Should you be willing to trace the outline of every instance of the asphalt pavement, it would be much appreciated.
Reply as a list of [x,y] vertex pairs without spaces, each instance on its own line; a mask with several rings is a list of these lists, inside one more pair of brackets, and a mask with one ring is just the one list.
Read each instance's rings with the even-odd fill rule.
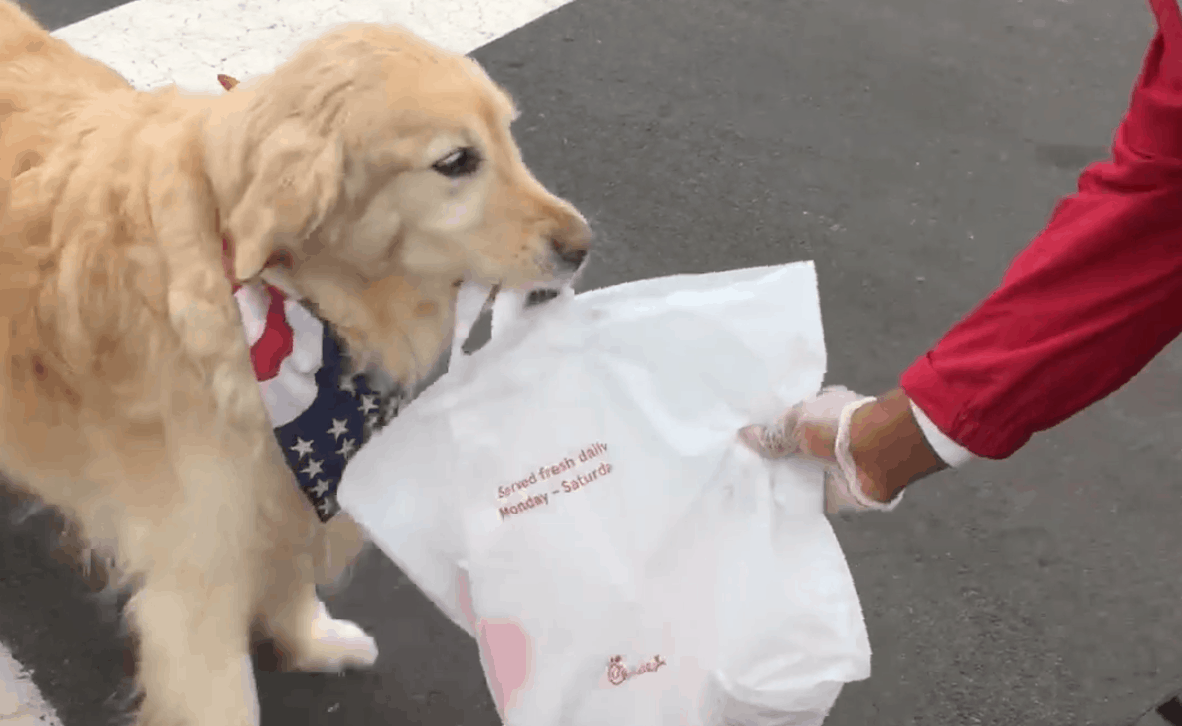
[[[872,394],[894,386],[897,374],[996,284],[1012,256],[1034,235],[1085,164],[1105,156],[1153,27],[1145,4],[1090,0],[666,0],[576,0],[473,51],[524,110],[515,128],[527,159],[541,179],[587,212],[601,240],[584,288],[648,277],[813,259],[817,261],[832,381]],[[1006,462],[982,463],[917,484],[896,513],[834,522],[861,596],[874,653],[872,678],[845,687],[828,726],[915,725],[1127,726],[1182,687],[1182,493],[1177,474],[1182,442],[1182,348],[1174,345],[1123,390],[1035,440]],[[259,678],[264,724],[392,724],[490,726],[498,723],[472,645],[381,554],[369,553],[331,607],[370,630],[383,650],[375,672],[340,677],[262,673]],[[84,584],[49,555],[43,517],[0,529],[0,634],[66,726],[112,723],[122,704],[123,644],[110,610],[92,601]],[[96,0],[33,0],[28,6],[54,28],[84,19],[103,8]],[[367,4],[341,0],[340,15]]]

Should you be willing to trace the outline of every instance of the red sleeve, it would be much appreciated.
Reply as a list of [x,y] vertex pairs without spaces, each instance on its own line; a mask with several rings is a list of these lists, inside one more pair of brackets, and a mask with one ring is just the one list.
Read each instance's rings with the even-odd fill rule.
[[1159,26],[1132,94],[1129,110],[1115,134],[1111,160],[1090,165],[1080,176],[1077,192],[1058,203],[1046,228],[1014,259],[999,287],[901,375],[901,387],[947,436],[980,457],[1006,459],[1038,432],[1052,427],[1124,385],[1182,331],[1182,20],[1176,0],[1149,0]]

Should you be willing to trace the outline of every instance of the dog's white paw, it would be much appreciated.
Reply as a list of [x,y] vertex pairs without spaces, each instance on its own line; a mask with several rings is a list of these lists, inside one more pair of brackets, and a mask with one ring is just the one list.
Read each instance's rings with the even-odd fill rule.
[[310,641],[307,645],[307,650],[296,666],[298,670],[317,672],[338,672],[349,669],[362,669],[371,667],[377,659],[378,649],[374,640],[361,627],[350,621],[332,618],[321,603],[319,614],[313,623]]

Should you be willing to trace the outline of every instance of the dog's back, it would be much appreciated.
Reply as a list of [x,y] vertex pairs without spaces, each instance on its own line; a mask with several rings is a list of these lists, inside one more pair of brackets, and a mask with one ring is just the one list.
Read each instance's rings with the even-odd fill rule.
[[[75,481],[102,449],[93,437],[113,420],[134,418],[133,397],[125,396],[126,379],[142,371],[143,341],[163,334],[147,324],[158,316],[159,301],[131,288],[131,281],[156,272],[161,264],[150,248],[134,250],[127,240],[148,237],[141,194],[131,192],[144,187],[134,160],[120,155],[122,146],[135,134],[143,119],[133,113],[153,99],[136,91],[116,73],[77,52],[45,31],[34,19],[9,0],[0,0],[0,304],[6,325],[0,326],[0,467],[6,477],[54,505],[86,506],[86,496],[79,489],[53,489],[50,481]],[[140,397],[159,398],[155,389]]]
[[3,0],[0,4],[0,62],[7,62],[30,50],[30,45],[43,44],[49,41],[57,42],[16,3]]
[[65,42],[55,38],[18,5],[10,0],[0,0],[0,64],[6,76],[13,70],[34,74],[39,79],[44,79],[43,86],[57,89],[62,86],[72,86],[81,91],[85,89],[106,90],[128,86],[127,81],[103,64],[81,55]]
[[[80,54],[63,41],[53,37],[19,6],[9,0],[0,0],[0,190],[5,189],[13,177],[39,162],[52,138],[52,132],[69,120],[79,107],[97,94],[130,87],[126,80],[102,64]],[[1,205],[4,191],[0,191]]]

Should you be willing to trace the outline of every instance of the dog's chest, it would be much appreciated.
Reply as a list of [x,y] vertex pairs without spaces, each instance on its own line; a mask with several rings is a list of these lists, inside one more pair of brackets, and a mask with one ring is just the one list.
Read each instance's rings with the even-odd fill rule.
[[288,299],[278,289],[260,284],[244,285],[235,291],[257,379],[280,445],[302,491],[314,505],[321,520],[326,522],[340,510],[335,495],[346,464],[360,447],[396,415],[409,396],[399,388],[386,393],[373,386],[364,374],[354,373],[340,340],[328,326],[297,301]]

